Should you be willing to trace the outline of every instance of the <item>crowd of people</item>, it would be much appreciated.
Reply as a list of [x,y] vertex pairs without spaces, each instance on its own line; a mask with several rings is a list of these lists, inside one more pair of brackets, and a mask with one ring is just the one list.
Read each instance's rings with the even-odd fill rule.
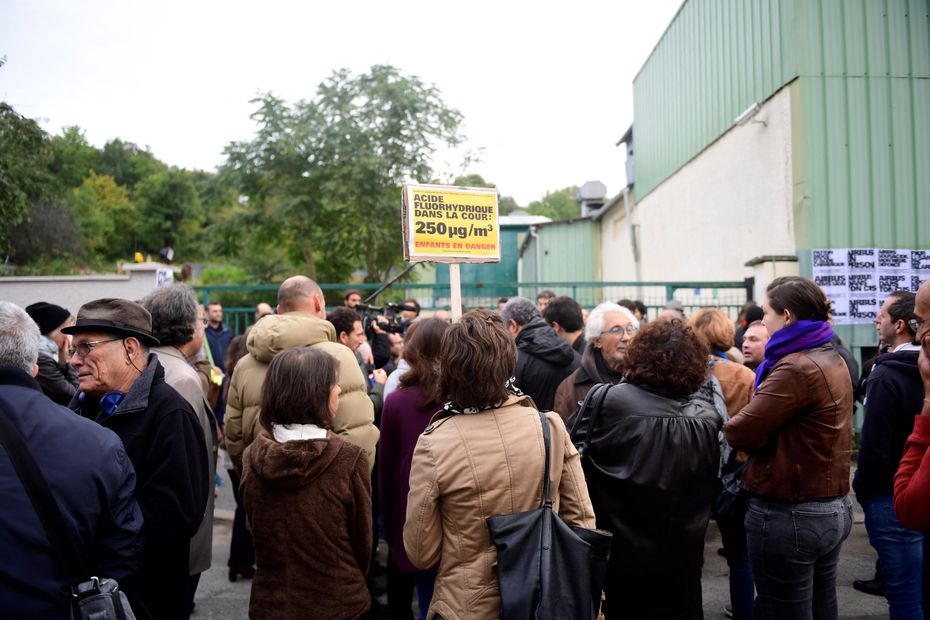
[[[236,503],[227,569],[229,580],[251,579],[250,618],[498,618],[502,611],[496,552],[486,520],[534,509],[543,501],[543,472],[548,470],[554,510],[572,527],[605,530],[613,535],[599,611],[607,618],[703,618],[701,579],[706,529],[716,519],[729,569],[731,613],[734,618],[836,618],[836,564],[852,525],[851,478],[854,400],[862,400],[865,413],[852,487],[862,508],[892,618],[923,618],[930,610],[930,585],[925,564],[930,516],[930,285],[888,295],[875,319],[880,354],[859,367],[832,330],[829,300],[810,279],[783,276],[770,282],[761,305],[746,304],[735,322],[719,308],[686,309],[674,299],[652,316],[640,301],[622,300],[585,309],[574,300],[543,290],[536,299],[502,297],[496,309],[473,309],[454,322],[441,313],[425,319],[415,299],[395,305],[387,318],[375,316],[355,289],[328,313],[322,289],[310,278],[295,275],[281,283],[275,307],[259,303],[255,324],[238,336],[224,323],[221,304],[200,305],[192,289],[181,283],[158,287],[141,300],[98,299],[71,311],[43,300],[24,308],[0,301],[0,410],[27,446],[45,478],[89,574],[72,574],[60,562],[22,471],[7,449],[0,450],[0,608],[4,617],[70,618],[73,586],[91,576],[117,580],[137,618],[190,618],[201,573],[211,566],[216,469],[228,471]],[[387,565],[379,566],[378,539],[387,542]]]

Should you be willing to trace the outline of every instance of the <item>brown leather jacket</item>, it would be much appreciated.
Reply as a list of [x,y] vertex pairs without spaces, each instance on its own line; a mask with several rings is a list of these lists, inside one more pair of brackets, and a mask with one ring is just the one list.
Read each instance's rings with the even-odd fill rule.
[[851,456],[852,386],[846,365],[831,345],[786,355],[774,366],[749,403],[725,425],[725,434],[730,445],[751,455],[750,463],[743,477],[743,487],[753,493],[784,501],[796,503],[810,499],[841,496],[848,494]]
[[[418,440],[412,460],[404,537],[405,548],[411,563],[425,569],[439,565],[435,587],[427,619],[439,614],[447,620],[499,618],[500,601],[496,569],[497,553],[491,541],[486,523],[486,517],[533,510],[541,505],[545,455],[540,417],[530,398],[511,396],[500,407],[474,414],[450,416],[440,411]],[[551,482],[554,505],[567,523],[593,529],[596,523],[580,459],[559,416],[551,412],[546,414],[551,432]]]

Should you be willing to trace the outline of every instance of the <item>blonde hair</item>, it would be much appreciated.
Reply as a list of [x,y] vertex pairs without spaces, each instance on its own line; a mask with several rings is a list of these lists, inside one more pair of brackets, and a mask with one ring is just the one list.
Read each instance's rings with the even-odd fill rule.
[[702,342],[712,350],[719,350],[726,351],[734,346],[735,327],[726,314],[718,308],[703,308],[693,313],[688,323]]

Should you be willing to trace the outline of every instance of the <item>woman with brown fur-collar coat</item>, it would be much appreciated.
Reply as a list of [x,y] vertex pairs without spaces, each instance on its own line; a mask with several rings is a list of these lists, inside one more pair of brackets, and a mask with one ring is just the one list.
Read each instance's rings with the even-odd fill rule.
[[371,493],[368,460],[364,450],[347,442],[327,429],[338,406],[337,361],[328,353],[304,347],[281,351],[272,361],[262,389],[261,423],[264,429],[244,453],[241,491],[254,542],[257,567],[252,586],[249,618],[302,619],[312,618],[351,619],[361,617],[371,604],[365,580],[369,564],[372,542],[371,515]]

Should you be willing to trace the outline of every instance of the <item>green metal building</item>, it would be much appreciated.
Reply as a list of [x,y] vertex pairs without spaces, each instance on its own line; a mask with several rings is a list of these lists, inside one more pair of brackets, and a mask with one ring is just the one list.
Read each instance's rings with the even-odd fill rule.
[[[686,0],[634,81],[635,171],[634,195],[644,215],[651,198],[730,133],[781,92],[790,96],[790,141],[786,146],[786,170],[770,170],[769,174],[786,176],[794,251],[801,275],[812,276],[811,249],[825,248],[930,249],[930,2],[926,0]],[[876,345],[874,326],[862,324],[838,327],[839,334],[857,349]],[[721,222],[721,239],[727,239],[726,222]],[[744,251],[740,261],[751,261]]]

